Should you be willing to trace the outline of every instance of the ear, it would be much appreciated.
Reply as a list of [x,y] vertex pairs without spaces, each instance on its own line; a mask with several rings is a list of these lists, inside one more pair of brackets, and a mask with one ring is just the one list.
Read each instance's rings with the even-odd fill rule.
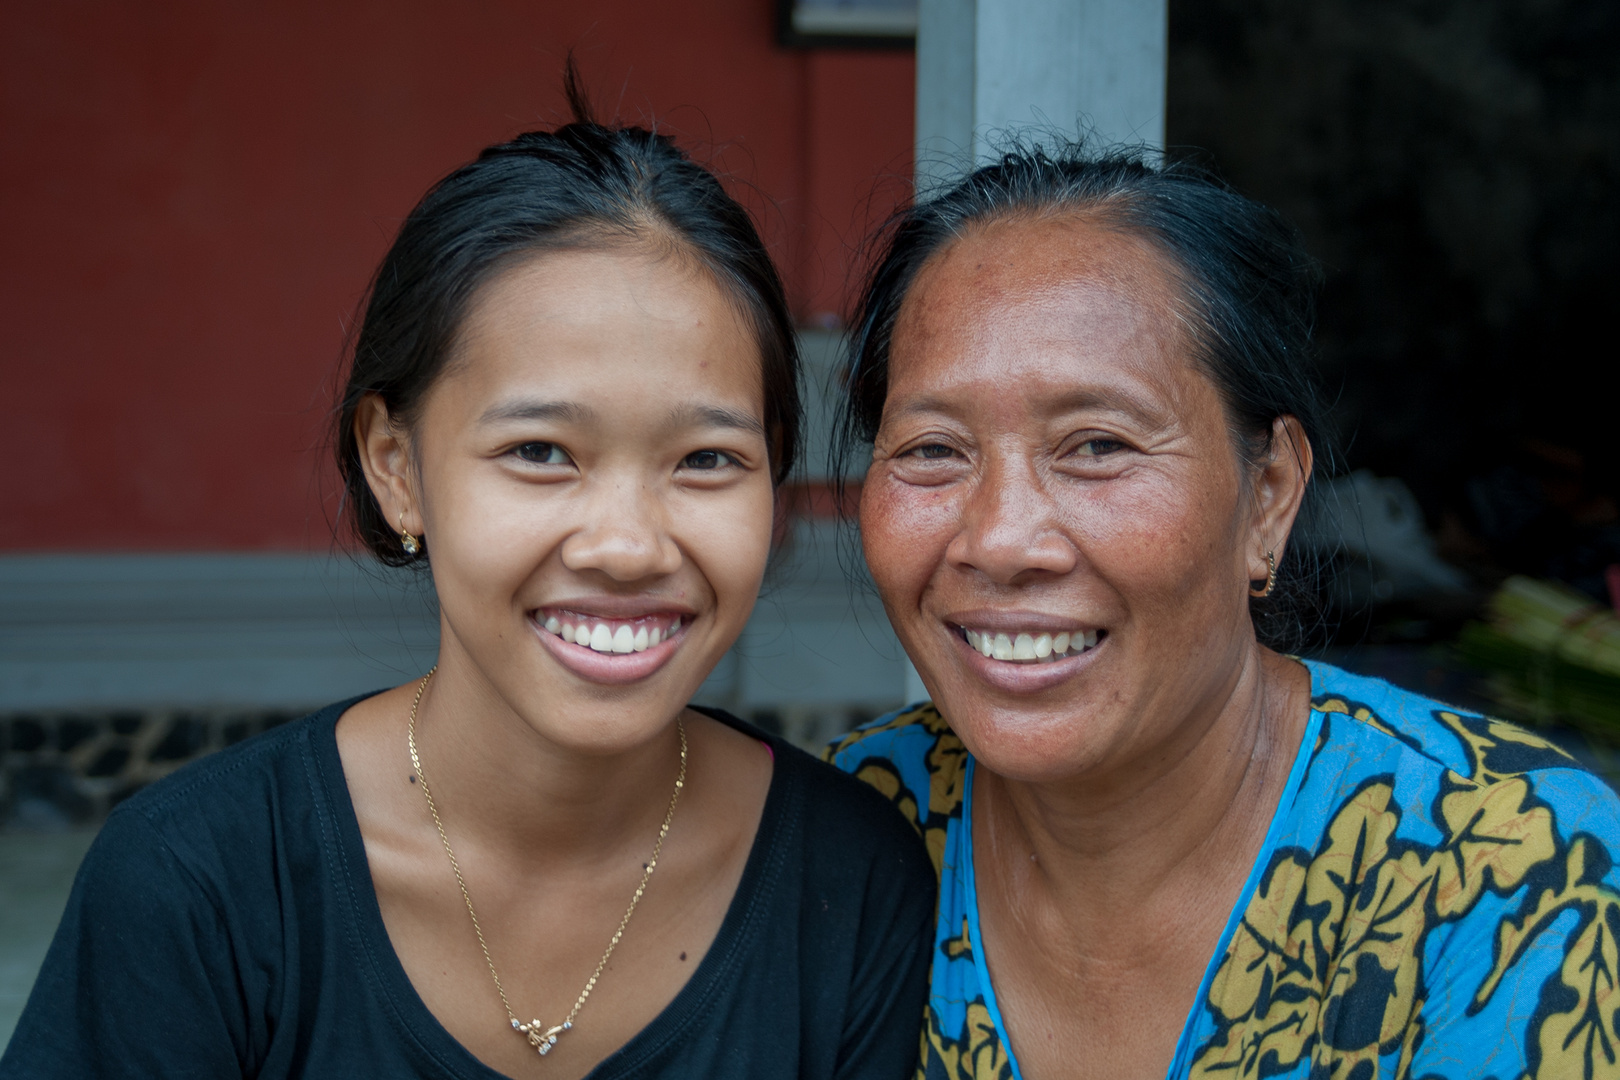
[[1248,559],[1248,578],[1252,581],[1264,581],[1271,571],[1266,555],[1271,551],[1278,562],[1282,559],[1284,547],[1300,508],[1313,465],[1313,450],[1301,424],[1292,414],[1276,418],[1273,423],[1270,453],[1263,462],[1254,483],[1254,515]]
[[370,488],[386,520],[396,528],[419,535],[425,530],[414,488],[415,472],[409,434],[402,426],[394,423],[380,395],[368,394],[361,400],[355,414],[353,432],[360,460]]

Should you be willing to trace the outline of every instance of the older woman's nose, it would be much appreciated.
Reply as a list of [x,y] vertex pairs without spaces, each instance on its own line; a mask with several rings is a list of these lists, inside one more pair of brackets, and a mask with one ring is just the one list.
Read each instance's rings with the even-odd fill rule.
[[1059,576],[1071,572],[1078,563],[1079,553],[1061,528],[1057,502],[1042,483],[1033,462],[1020,459],[992,464],[981,475],[963,506],[959,528],[946,550],[946,560],[955,567],[974,570],[998,584],[1018,585],[1035,576]]
[[641,484],[627,481],[604,486],[587,501],[584,524],[565,539],[560,552],[563,564],[574,572],[600,571],[616,581],[629,582],[673,573],[681,566],[682,554],[671,536],[663,509],[658,499]]

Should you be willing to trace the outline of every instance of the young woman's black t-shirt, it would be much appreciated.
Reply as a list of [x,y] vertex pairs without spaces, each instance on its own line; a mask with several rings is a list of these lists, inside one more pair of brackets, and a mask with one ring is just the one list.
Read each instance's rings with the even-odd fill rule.
[[[447,1077],[492,1080],[500,1075],[473,1057],[433,1017],[409,981],[384,928],[337,749],[334,725],[351,700],[189,766],[127,801],[112,813],[82,866],[54,943],[0,1066],[0,1080],[93,1077]],[[903,1078],[913,1072],[926,993],[934,911],[935,877],[917,833],[872,789],[727,715],[710,714],[769,743],[776,762],[758,833],[723,926],[690,980],[663,1012],[591,1073],[590,1078]]]

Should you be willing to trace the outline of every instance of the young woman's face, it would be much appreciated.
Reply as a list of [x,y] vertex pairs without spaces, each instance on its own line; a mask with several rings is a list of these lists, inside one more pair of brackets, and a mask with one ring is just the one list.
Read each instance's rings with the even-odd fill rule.
[[429,393],[411,434],[415,498],[443,616],[442,659],[460,652],[509,706],[547,739],[583,750],[612,751],[651,737],[682,708],[740,632],[754,604],[769,552],[774,504],[764,420],[761,360],[755,335],[710,273],[684,255],[620,248],[546,253],[498,275],[475,298],[446,371]]

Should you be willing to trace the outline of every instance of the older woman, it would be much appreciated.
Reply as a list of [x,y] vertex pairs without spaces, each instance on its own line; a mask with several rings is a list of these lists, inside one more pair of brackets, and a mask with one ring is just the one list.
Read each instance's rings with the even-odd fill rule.
[[1312,271],[1291,230],[1274,214],[1184,168],[1033,151],[1012,154],[905,213],[863,298],[849,381],[846,432],[873,449],[859,508],[864,551],[888,614],[934,700],[871,723],[833,749],[835,761],[888,794],[919,826],[942,879],[920,1075],[940,1077],[1576,1077],[1616,1073],[1620,962],[1620,826],[1614,794],[1553,746],[1519,729],[1274,650],[1287,630],[1288,537],[1308,487],[1321,416],[1308,371]]

